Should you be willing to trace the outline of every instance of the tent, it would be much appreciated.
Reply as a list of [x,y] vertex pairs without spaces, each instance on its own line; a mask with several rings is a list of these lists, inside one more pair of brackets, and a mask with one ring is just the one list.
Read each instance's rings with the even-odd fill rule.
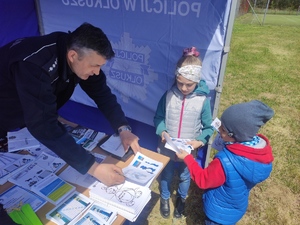
[[[200,56],[203,62],[202,76],[206,81],[211,91],[209,96],[211,103],[214,118],[217,114],[231,36],[232,28],[237,4],[236,0],[219,1],[215,0],[108,0],[63,0],[59,1],[39,0],[20,0],[16,2],[9,0],[1,0],[0,5],[0,27],[1,31],[0,46],[16,38],[35,35],[43,35],[55,31],[72,31],[85,21],[101,28],[108,36],[116,54],[113,60],[109,61],[103,69],[107,77],[108,84],[116,96],[131,124],[135,133],[139,135],[141,146],[152,150],[156,150],[157,138],[153,124],[153,118],[158,101],[165,91],[173,84],[175,67],[177,61],[181,55],[184,48],[194,46],[200,51]],[[112,131],[100,112],[96,109],[93,101],[78,87],[75,91],[71,99],[60,111],[65,118],[91,128],[109,133]]]

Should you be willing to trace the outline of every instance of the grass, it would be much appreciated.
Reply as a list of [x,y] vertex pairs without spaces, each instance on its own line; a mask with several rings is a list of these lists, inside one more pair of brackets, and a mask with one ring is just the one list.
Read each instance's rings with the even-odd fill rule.
[[[219,114],[230,105],[237,103],[254,99],[262,100],[274,109],[276,115],[259,131],[270,139],[275,159],[273,165],[273,170],[270,177],[265,181],[253,188],[250,194],[249,206],[246,214],[238,223],[238,225],[260,225],[267,224],[290,225],[299,224],[300,212],[300,153],[299,149],[300,143],[300,87],[299,83],[300,73],[300,38],[299,19],[296,26],[285,26],[284,24],[259,26],[251,23],[245,24],[245,16],[235,20],[231,43],[231,50],[229,54],[219,109]],[[177,225],[201,225],[204,215],[202,211],[202,190],[198,189],[193,182],[190,188],[186,210],[187,217],[177,220],[172,218],[164,220],[159,214],[159,197],[158,184],[156,180],[152,187],[153,193],[151,202],[147,207],[144,214],[140,216],[136,224],[143,225],[147,224],[164,225],[172,224]],[[173,204],[171,204],[171,213],[173,210]]]

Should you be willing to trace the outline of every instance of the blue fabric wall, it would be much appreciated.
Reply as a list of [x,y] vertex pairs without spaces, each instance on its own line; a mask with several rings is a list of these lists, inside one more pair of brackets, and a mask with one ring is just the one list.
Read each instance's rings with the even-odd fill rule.
[[37,17],[34,0],[17,0],[19,1],[11,0],[1,0],[0,3],[0,46],[1,46],[15,39],[28,36],[39,36],[38,22]]
[[[59,114],[64,118],[68,120],[76,123],[90,128],[99,131],[104,132],[107,134],[111,134],[114,132],[111,127],[109,123],[105,118],[103,114],[97,108],[72,101],[70,100],[59,110]],[[134,133],[140,138],[139,144],[143,147],[155,151],[157,147],[158,141],[157,135],[155,133],[155,128],[149,125],[129,118],[127,118],[132,128]]]

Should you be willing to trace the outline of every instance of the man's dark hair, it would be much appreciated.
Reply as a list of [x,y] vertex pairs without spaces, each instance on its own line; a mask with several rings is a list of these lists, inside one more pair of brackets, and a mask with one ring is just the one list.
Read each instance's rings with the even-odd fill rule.
[[95,51],[100,55],[104,57],[108,60],[114,57],[115,54],[113,50],[110,42],[105,33],[99,28],[92,25],[88,23],[84,23],[72,32],[69,35],[67,46],[68,49],[72,49],[81,52],[79,51],[83,48],[91,49]]

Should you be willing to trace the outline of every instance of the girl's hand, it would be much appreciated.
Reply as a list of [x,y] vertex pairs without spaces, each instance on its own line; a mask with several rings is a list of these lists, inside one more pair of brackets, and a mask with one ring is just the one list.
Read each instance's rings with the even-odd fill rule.
[[188,155],[189,155],[185,150],[181,149],[178,150],[180,150],[179,154],[177,151],[176,153],[177,157],[182,160],[184,160],[184,158]]
[[193,140],[186,143],[190,145],[195,149],[199,148],[205,145],[204,144],[202,141],[195,140]]
[[161,141],[164,142],[165,142],[165,140],[164,135],[168,135],[170,138],[170,135],[165,131],[163,131],[161,135]]

